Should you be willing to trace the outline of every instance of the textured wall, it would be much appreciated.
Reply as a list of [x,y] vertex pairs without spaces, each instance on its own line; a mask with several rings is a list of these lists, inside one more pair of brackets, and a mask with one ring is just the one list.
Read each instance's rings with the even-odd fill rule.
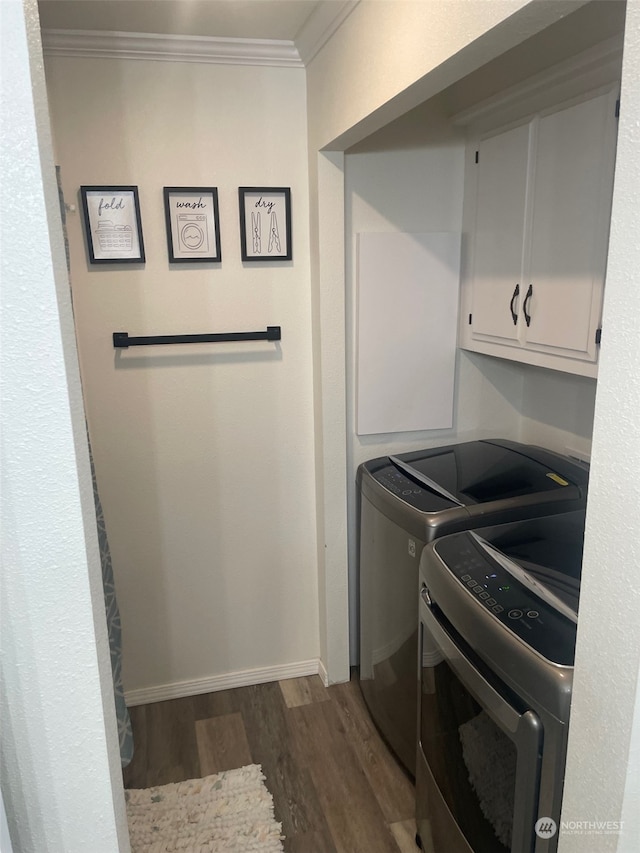
[[[15,853],[73,853],[127,851],[128,845],[96,532],[76,355],[39,46],[38,16],[35,3],[25,3],[27,30],[22,2],[2,2],[2,221],[2,509],[2,683],[1,696],[2,792]],[[27,32],[33,61],[30,75]]]

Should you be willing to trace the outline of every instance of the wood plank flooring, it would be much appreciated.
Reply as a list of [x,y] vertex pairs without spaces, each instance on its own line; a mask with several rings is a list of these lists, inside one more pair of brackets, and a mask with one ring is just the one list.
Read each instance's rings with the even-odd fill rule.
[[123,771],[126,788],[141,788],[205,776],[252,763],[261,764],[269,791],[273,794],[276,819],[282,823],[285,853],[415,853],[414,787],[381,738],[370,719],[355,676],[351,682],[325,688],[317,675],[139,706],[130,708],[136,749],[132,763]]

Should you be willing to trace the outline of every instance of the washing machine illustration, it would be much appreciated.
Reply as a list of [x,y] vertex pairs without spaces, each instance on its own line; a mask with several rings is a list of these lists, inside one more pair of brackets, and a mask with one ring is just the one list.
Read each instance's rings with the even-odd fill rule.
[[206,216],[201,214],[188,214],[184,213],[177,216],[177,225],[178,247],[179,251],[194,253],[201,253],[208,252],[209,248],[209,240],[207,222]]

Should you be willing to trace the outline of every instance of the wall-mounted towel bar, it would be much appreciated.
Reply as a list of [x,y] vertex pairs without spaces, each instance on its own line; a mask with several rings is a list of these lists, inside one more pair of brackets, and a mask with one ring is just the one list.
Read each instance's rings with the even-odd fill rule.
[[130,337],[127,332],[113,332],[113,347],[118,348],[125,348],[133,346],[159,345],[189,343],[211,343],[241,341],[277,341],[281,339],[281,326],[268,326],[266,331],[222,333],[204,334],[170,335],[135,337]]

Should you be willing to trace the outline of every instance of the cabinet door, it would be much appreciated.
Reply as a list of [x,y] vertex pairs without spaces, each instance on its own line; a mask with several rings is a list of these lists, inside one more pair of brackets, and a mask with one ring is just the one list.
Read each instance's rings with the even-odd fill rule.
[[531,124],[527,123],[483,139],[479,147],[477,168],[477,193],[473,260],[471,337],[476,339],[518,344],[518,313],[523,300],[521,278]]
[[525,333],[525,347],[571,357],[595,361],[597,352],[595,336],[600,316],[608,236],[615,141],[615,93],[606,93],[539,118],[537,131],[533,206],[532,210],[529,276],[523,296],[531,292],[522,309],[531,318]]

